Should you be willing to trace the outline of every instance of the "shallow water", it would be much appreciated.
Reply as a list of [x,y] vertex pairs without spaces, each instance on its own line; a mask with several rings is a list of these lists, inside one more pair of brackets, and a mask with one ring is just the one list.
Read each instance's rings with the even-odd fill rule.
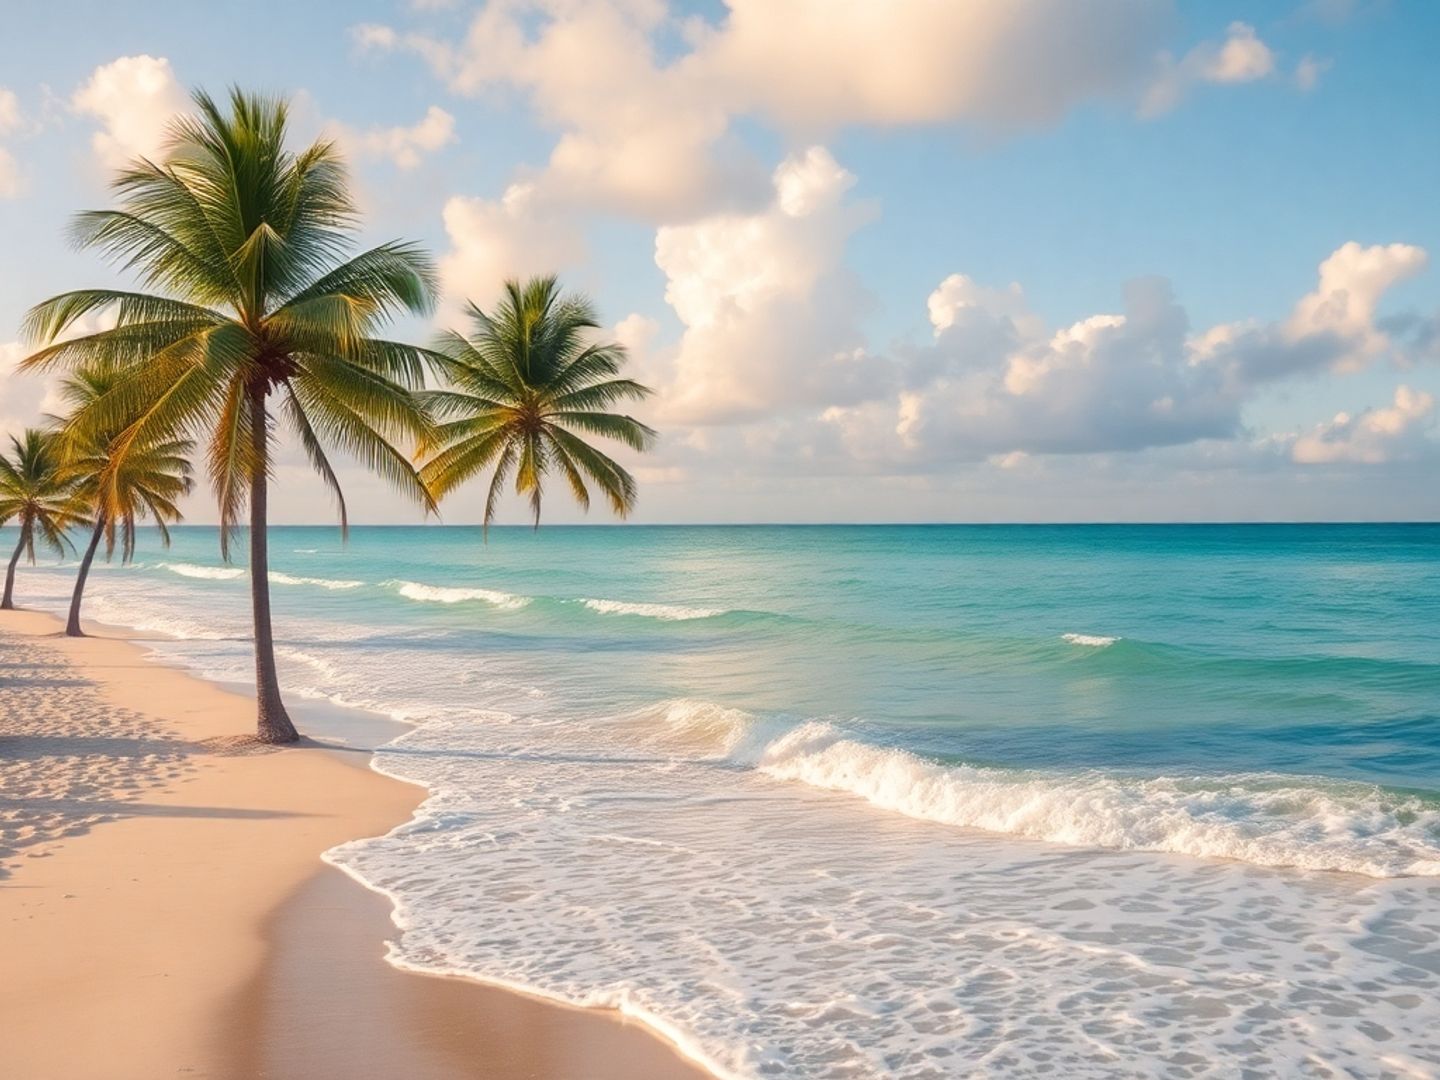
[[[1440,679],[1440,526],[1104,527],[665,528],[494,530],[486,547],[475,529],[358,529],[343,550],[333,530],[274,529],[271,541],[277,637],[289,692],[377,709],[419,725],[376,757],[380,769],[426,782],[434,793],[415,820],[386,838],[337,848],[332,859],[396,899],[405,929],[394,959],[411,967],[471,974],[643,1014],[720,1072],[735,1076],[932,1077],[986,1074],[1432,1076],[1440,1054]],[[180,530],[173,550],[142,549],[139,567],[96,572],[90,614],[178,635],[161,652],[218,679],[249,679],[245,572],[220,564],[213,530]],[[22,591],[60,608],[71,569],[24,571]]]

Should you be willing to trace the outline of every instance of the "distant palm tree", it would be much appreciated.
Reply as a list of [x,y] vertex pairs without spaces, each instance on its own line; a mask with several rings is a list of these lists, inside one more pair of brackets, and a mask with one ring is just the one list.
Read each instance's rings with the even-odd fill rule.
[[62,471],[53,435],[39,430],[27,428],[22,438],[11,436],[12,455],[0,454],[0,525],[13,519],[19,526],[19,539],[8,564],[0,609],[13,610],[13,590],[16,567],[23,553],[34,564],[37,535],[44,545],[59,554],[75,550],[66,534],[69,529],[88,524],[86,501]]
[[[107,558],[113,555],[119,537],[122,563],[133,558],[137,519],[151,517],[166,547],[171,542],[167,525],[183,518],[175,500],[190,491],[193,485],[188,457],[194,444],[184,439],[146,437],[131,442],[123,457],[113,453],[114,439],[129,423],[120,423],[117,430],[88,443],[68,445],[62,471],[90,501],[94,525],[78,571],[71,602],[66,631],[67,636],[83,636],[80,618],[82,599],[92,561],[102,537],[106,540]],[[112,390],[119,375],[109,370],[82,369],[64,382],[61,393],[75,413],[91,406]]]
[[633,380],[617,377],[628,356],[622,345],[598,342],[590,332],[600,327],[593,305],[583,297],[560,294],[555,277],[540,277],[527,282],[507,281],[500,304],[488,314],[472,303],[468,310],[475,330],[470,338],[451,330],[434,345],[450,388],[424,392],[423,398],[437,419],[436,443],[440,450],[421,468],[422,477],[437,500],[478,473],[492,468],[483,526],[488,530],[508,478],[514,472],[516,493],[528,495],[535,527],[539,527],[545,475],[560,472],[581,508],[590,508],[590,482],[607,498],[614,513],[623,518],[633,509],[636,497],[635,480],[622,466],[584,440],[580,435],[601,435],[642,451],[654,443],[655,431],[632,417],[607,411],[616,401],[645,399],[652,391]]
[[[397,440],[419,442],[431,433],[427,416],[412,391],[423,384],[425,350],[374,337],[383,321],[402,312],[424,313],[433,306],[433,263],[416,247],[395,241],[351,256],[358,218],[342,161],[332,143],[321,141],[297,152],[286,148],[287,105],[237,90],[230,94],[228,113],[202,92],[195,95],[196,114],[175,121],[164,161],[136,160],[113,181],[119,209],[83,213],[75,223],[75,238],[136,272],[151,291],[86,290],[62,294],[35,307],[27,316],[26,331],[35,342],[50,343],[21,363],[25,367],[112,365],[122,376],[111,390],[70,418],[67,435],[87,439],[127,423],[111,450],[122,457],[137,442],[192,433],[205,439],[208,472],[219,504],[223,555],[248,500],[250,572],[256,659],[258,737],[265,742],[290,742],[299,737],[281,698],[275,664],[268,580],[267,501],[275,423],[269,400],[338,501],[342,530],[347,526],[346,506],[326,449],[338,446],[429,507],[434,503]],[[57,339],[80,318],[104,308],[115,315],[115,327],[63,341]]]

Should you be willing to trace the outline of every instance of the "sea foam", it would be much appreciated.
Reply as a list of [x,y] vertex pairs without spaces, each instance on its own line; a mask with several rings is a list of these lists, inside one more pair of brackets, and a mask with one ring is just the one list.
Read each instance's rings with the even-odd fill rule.
[[212,580],[233,580],[245,576],[246,569],[238,567],[217,567],[203,566],[186,563],[159,563],[158,565],[178,575],[190,578]]
[[586,598],[580,601],[589,609],[602,614],[639,616],[666,621],[684,621],[710,618],[726,613],[722,610],[689,606]]
[[751,761],[764,774],[858,796],[878,807],[924,820],[1075,846],[1173,853],[1197,857],[1232,859],[1261,866],[1343,871],[1375,877],[1440,876],[1440,806],[1415,796],[1390,794],[1375,786],[1269,773],[1140,779],[1097,772],[1046,773],[938,763],[909,752],[868,744],[824,722],[806,722],[764,746]]
[[366,582],[359,580],[318,578],[314,577],[296,576],[276,571],[271,571],[268,578],[273,582],[294,586],[313,586],[333,590],[348,590],[363,586]]
[[1120,639],[1114,636],[1092,635],[1076,633],[1066,633],[1062,635],[1062,639],[1074,645],[1097,648],[1103,648],[1112,645]]
[[[584,723],[454,716],[426,721],[376,757],[377,769],[427,784],[432,793],[414,820],[384,837],[344,844],[325,857],[394,900],[400,933],[390,960],[413,971],[469,976],[583,1005],[609,1006],[653,1025],[721,1078],[824,1076],[924,1080],[967,1075],[1170,1076],[1175,1061],[1222,1062],[1227,1072],[1298,1076],[1319,1059],[1338,1071],[1367,1076],[1381,1056],[1420,1077],[1440,1046],[1426,1010],[1440,977],[1429,958],[1440,945],[1440,884],[1433,877],[1373,881],[1353,875],[1303,875],[1244,864],[1025,842],[999,832],[953,827],[995,798],[1003,827],[1024,819],[1024,802],[1001,788],[1024,777],[998,778],[867,745],[830,723],[803,723],[777,735],[772,723],[720,704],[684,698],[613,718],[598,733]],[[1060,779],[1062,796],[1040,815],[1086,821],[1091,777]],[[1146,790],[1138,799],[1165,817],[1167,801]],[[1333,807],[1353,822],[1356,803]]]
[[453,604],[469,601],[481,601],[505,610],[517,610],[531,603],[532,598],[490,589],[463,587],[446,587],[401,580],[392,580],[385,583],[405,598],[421,602]]

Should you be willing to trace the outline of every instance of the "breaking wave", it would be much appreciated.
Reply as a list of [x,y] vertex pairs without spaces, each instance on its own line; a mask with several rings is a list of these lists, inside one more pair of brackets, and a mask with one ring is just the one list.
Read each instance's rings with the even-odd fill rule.
[[280,572],[272,571],[269,576],[272,582],[295,586],[314,586],[332,590],[348,590],[363,586],[366,582],[359,580],[342,580],[312,577],[295,576]]
[[413,601],[452,604],[470,601],[481,601],[505,610],[517,610],[531,603],[532,598],[494,590],[479,588],[434,586],[410,581],[394,580],[385,583],[400,595]]
[[198,579],[217,580],[233,580],[245,576],[246,569],[238,567],[213,567],[184,563],[161,563],[157,565],[181,576]]
[[647,738],[659,748],[749,766],[770,777],[857,796],[882,809],[923,820],[1073,846],[1237,860],[1260,866],[1350,872],[1378,878],[1440,875],[1440,802],[1371,785],[1265,772],[1144,778],[1093,771],[1073,773],[1008,769],[938,762],[907,751],[870,744],[828,722],[810,721],[785,729],[741,711],[701,701],[679,700],[640,711],[631,718],[649,728]]
[[667,621],[684,621],[709,618],[725,614],[723,610],[717,609],[653,603],[627,602],[605,599],[586,598],[581,601],[585,607],[602,614],[625,615],[645,617]]
[[1074,645],[1098,648],[1103,648],[1112,645],[1120,639],[1114,636],[1092,635],[1073,633],[1066,633],[1062,635],[1062,639]]

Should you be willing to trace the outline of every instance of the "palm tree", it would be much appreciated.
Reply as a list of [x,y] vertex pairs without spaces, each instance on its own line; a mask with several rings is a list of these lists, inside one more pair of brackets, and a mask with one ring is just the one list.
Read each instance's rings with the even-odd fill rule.
[[606,496],[614,513],[623,518],[634,508],[636,481],[623,467],[580,437],[597,434],[642,451],[652,445],[657,433],[633,417],[606,411],[618,401],[648,397],[649,388],[618,375],[628,357],[622,345],[594,341],[593,331],[600,327],[592,304],[583,297],[560,293],[555,277],[539,277],[525,283],[506,281],[501,301],[490,314],[471,304],[472,337],[446,331],[435,344],[437,363],[451,387],[424,392],[423,399],[437,418],[436,443],[440,451],[426,463],[420,473],[436,500],[480,472],[493,468],[483,518],[487,532],[510,474],[514,472],[516,493],[528,495],[535,528],[539,526],[545,477],[552,471],[562,474],[580,507],[589,510],[591,482]]
[[[343,495],[328,453],[339,447],[430,508],[434,503],[398,441],[427,439],[431,425],[413,391],[423,384],[425,350],[375,337],[382,322],[401,312],[424,313],[433,306],[434,274],[431,260],[413,245],[393,241],[353,255],[358,218],[342,161],[333,143],[322,141],[297,151],[286,148],[287,105],[235,89],[226,111],[204,93],[194,95],[196,113],[174,121],[164,161],[137,159],[113,180],[118,207],[81,214],[74,226],[75,239],[138,274],[146,291],[95,289],[66,293],[36,306],[27,316],[25,332],[43,347],[22,362],[23,368],[113,366],[120,376],[110,390],[69,418],[67,435],[84,441],[125,425],[109,450],[122,458],[137,442],[191,434],[203,441],[209,477],[219,504],[223,555],[248,503],[249,564],[255,641],[258,737],[265,742],[291,742],[299,737],[281,698],[275,664],[268,577],[267,502],[274,429],[283,421],[337,500],[342,531],[348,524]],[[114,327],[62,341],[59,337],[85,314],[111,311]]]
[[53,436],[40,430],[27,429],[22,438],[11,436],[12,456],[0,455],[0,525],[13,518],[19,525],[19,539],[7,567],[3,595],[0,599],[0,609],[12,611],[14,578],[21,555],[27,553],[30,563],[34,565],[37,534],[43,544],[60,555],[73,549],[66,530],[88,524],[86,502],[62,471]]
[[[84,636],[80,620],[81,604],[89,570],[101,539],[105,538],[107,558],[112,557],[119,537],[122,561],[128,563],[134,555],[136,520],[148,516],[154,521],[165,547],[170,545],[169,523],[178,522],[183,516],[174,501],[192,489],[191,466],[187,459],[194,445],[189,440],[149,437],[132,442],[123,458],[111,452],[114,439],[128,424],[120,424],[118,430],[87,444],[69,447],[62,470],[91,502],[94,523],[91,536],[81,561],[72,596],[66,631],[67,636]],[[93,404],[112,389],[118,376],[110,370],[82,369],[64,382],[61,393],[76,413]]]

